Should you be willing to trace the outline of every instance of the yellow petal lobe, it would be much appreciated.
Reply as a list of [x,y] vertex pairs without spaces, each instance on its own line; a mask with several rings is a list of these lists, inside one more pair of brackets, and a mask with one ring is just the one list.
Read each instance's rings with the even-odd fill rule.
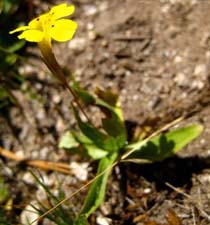
[[44,34],[42,31],[34,30],[27,30],[25,31],[18,36],[19,39],[25,39],[26,41],[33,42],[39,42],[43,40]]
[[14,34],[12,33],[23,31],[28,29],[30,27],[26,26],[23,26],[19,27],[9,32],[9,34]]
[[29,28],[31,29],[42,30],[43,17],[44,19],[46,17],[45,14],[42,15],[36,18],[29,22]]
[[57,20],[54,25],[53,25],[49,31],[50,36],[55,40],[59,42],[67,41],[71,39],[72,39],[73,36],[77,28],[77,23],[71,20],[67,19],[59,19],[61,20]]
[[71,15],[75,10],[75,7],[73,5],[69,6],[65,5],[67,4],[62,4],[57,6],[56,6],[51,9],[49,13],[50,14],[54,17],[52,18],[55,19],[55,20],[61,18]]

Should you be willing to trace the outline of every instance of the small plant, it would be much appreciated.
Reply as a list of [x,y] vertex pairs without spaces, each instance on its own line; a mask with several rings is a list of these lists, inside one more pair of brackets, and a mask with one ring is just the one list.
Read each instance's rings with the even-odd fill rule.
[[[69,224],[79,225],[88,224],[88,218],[101,204],[105,196],[107,181],[112,168],[118,163],[123,161],[140,162],[151,162],[160,161],[176,153],[200,134],[203,128],[199,125],[192,125],[184,128],[180,128],[170,131],[159,131],[144,139],[140,139],[129,143],[127,139],[127,132],[119,100],[117,94],[110,91],[104,91],[98,88],[93,95],[81,88],[79,84],[73,81],[71,86],[68,82],[52,51],[52,40],[60,42],[71,40],[77,28],[76,22],[63,18],[70,15],[74,12],[74,6],[69,6],[65,3],[54,7],[48,12],[34,19],[26,26],[20,27],[10,32],[12,34],[16,32],[22,32],[17,38],[32,42],[37,42],[45,63],[57,80],[73,95],[75,104],[71,104],[78,127],[78,130],[70,130],[61,139],[59,146],[74,152],[79,153],[99,161],[96,177],[91,181],[91,185],[83,206],[77,218],[73,221],[69,221]],[[101,128],[98,128],[93,125],[80,104],[82,103],[89,107],[91,106],[98,107],[102,113]],[[66,200],[65,199],[52,208],[54,209]],[[85,115],[86,120],[81,118],[80,112]]]
[[74,114],[79,128],[79,132],[69,131],[63,136],[60,142],[59,147],[65,148],[74,152],[82,153],[90,157],[95,160],[99,160],[99,163],[96,178],[90,188],[82,209],[75,224],[87,224],[87,219],[100,205],[104,199],[107,181],[111,170],[113,166],[120,162],[127,161],[138,163],[149,163],[163,160],[173,155],[180,150],[200,134],[203,128],[199,125],[192,125],[187,127],[175,129],[171,131],[163,132],[158,132],[145,139],[140,139],[130,143],[127,140],[127,131],[118,99],[118,97],[115,93],[108,91],[103,91],[97,88],[96,95],[92,95],[76,85],[73,87],[78,96],[87,104],[99,108],[103,114],[101,129],[95,128],[88,122],[82,122],[80,117],[76,108],[74,106]]
[[[38,176],[31,172],[32,176],[33,176],[37,183],[44,191],[46,195],[46,200],[44,201],[37,200],[39,207],[32,205],[31,206],[37,214],[42,214],[49,210],[52,207],[60,202],[65,196],[64,192],[63,191],[59,189],[57,195],[51,192],[47,185],[44,183],[43,179],[39,178]],[[47,218],[52,221],[56,224],[63,225],[68,225],[73,223],[74,213],[69,210],[69,207],[63,207],[61,204],[60,206],[55,209],[55,210],[48,214],[47,213]]]
[[24,40],[15,40],[8,36],[8,32],[11,26],[11,18],[17,18],[17,8],[19,1],[9,1],[3,0],[0,4],[0,26],[5,28],[0,30],[0,108],[4,107],[11,103],[15,103],[16,100],[11,91],[13,89],[17,89],[23,81],[23,77],[19,74],[16,66],[15,65],[19,57],[17,51],[21,49],[24,46],[25,42]]
[[6,218],[9,217],[8,212],[10,209],[10,204],[12,200],[10,196],[8,187],[5,183],[3,178],[1,176],[0,179],[0,207],[1,205],[0,210],[0,224],[10,225],[11,224],[13,219],[9,218],[10,219]]

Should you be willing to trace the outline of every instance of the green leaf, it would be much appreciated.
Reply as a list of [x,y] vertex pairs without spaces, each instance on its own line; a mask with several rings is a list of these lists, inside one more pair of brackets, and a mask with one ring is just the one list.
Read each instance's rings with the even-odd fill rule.
[[88,194],[86,198],[82,209],[80,213],[78,218],[79,218],[84,215],[87,219],[93,211],[94,212],[101,204],[104,198],[106,190],[106,186],[108,178],[109,175],[113,164],[117,158],[117,153],[114,153],[100,160],[96,176],[98,176],[94,182],[92,184],[89,190]]
[[204,128],[200,125],[192,125],[190,126],[170,131],[164,134],[159,135],[147,141],[142,141],[132,144],[131,144],[126,147],[128,149],[132,149],[135,151],[125,158],[127,159],[137,161],[134,159],[143,159],[151,161],[161,161],[166,158],[171,156],[180,150],[194,139],[199,136],[203,129]]
[[88,224],[87,219],[85,215],[80,215],[78,219],[74,222],[74,225],[89,225],[89,222]]
[[115,106],[117,105],[118,101],[118,97],[119,97],[117,93],[112,90],[109,89],[103,90],[101,88],[97,87],[95,90],[95,93],[99,99],[100,99],[107,103],[108,105],[116,107]]
[[3,10],[5,14],[14,13],[15,10],[16,12],[18,1],[19,0],[11,0],[13,1],[9,0],[3,0],[3,4],[4,2],[3,6]]
[[102,119],[102,122],[104,130],[110,135],[114,137],[116,137],[123,134],[125,136],[126,136],[126,132],[125,129],[124,124],[121,123],[118,119],[114,118],[104,118],[106,119]]
[[111,152],[112,151],[117,151],[118,149],[118,147],[115,138],[112,137],[107,135],[91,125],[89,123],[85,122],[82,121],[76,108],[73,108],[74,110],[75,117],[77,121],[79,127],[82,133],[88,138],[98,147],[103,150]]
[[5,184],[3,179],[4,178],[0,177],[0,203],[2,203],[9,197],[9,193],[7,185]]
[[64,148],[69,149],[78,147],[79,145],[78,141],[76,140],[72,132],[71,131],[67,131],[62,137],[60,141],[58,146],[60,147],[58,148]]
[[8,54],[5,58],[5,64],[9,65],[13,65],[17,60],[17,55],[15,54]]
[[13,43],[9,46],[8,45],[7,51],[11,52],[11,53],[15,52],[19,50],[25,45],[25,41],[23,40],[19,40]]
[[84,102],[84,103],[88,105],[90,104],[94,104],[95,102],[95,98],[93,96],[83,89],[79,88],[75,88],[74,86],[74,90],[76,93],[78,98]]
[[104,111],[103,109],[107,110],[111,116],[108,117],[118,118],[121,122],[124,122],[124,120],[121,108],[119,104],[120,104],[119,102],[116,106],[112,106],[102,100],[98,98],[96,98],[95,100],[96,104],[95,102],[96,106],[97,106]]
[[102,120],[103,128],[108,134],[114,137],[117,143],[119,149],[125,146],[127,138],[126,131],[124,124],[119,121],[119,119],[115,118],[106,118]]
[[92,144],[85,144],[84,147],[87,151],[89,156],[95,160],[101,159],[101,158],[105,157],[108,153],[108,152],[103,150],[103,149],[98,148],[96,145]]
[[[91,157],[92,159],[96,160],[100,159],[104,157],[108,154],[108,152],[98,147],[88,138],[85,135],[81,134],[75,134],[75,133],[71,131],[67,131],[62,137],[59,143],[59,148],[62,148],[70,150],[83,155],[87,156],[87,155]],[[85,150],[86,152],[83,151]]]

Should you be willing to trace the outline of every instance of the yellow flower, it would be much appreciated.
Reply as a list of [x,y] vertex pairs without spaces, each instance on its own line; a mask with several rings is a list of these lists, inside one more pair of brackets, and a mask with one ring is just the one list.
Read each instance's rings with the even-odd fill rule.
[[44,62],[55,77],[64,87],[66,87],[73,96],[74,100],[85,116],[89,121],[88,117],[78,101],[78,98],[76,94],[70,86],[62,69],[58,63],[53,53],[51,43],[52,39],[59,42],[63,42],[72,39],[73,36],[77,28],[77,23],[69,19],[62,18],[70,15],[74,13],[75,8],[73,5],[69,6],[65,3],[52,7],[50,11],[36,18],[29,22],[28,26],[23,26],[16,29],[10,32],[10,34],[17,32],[23,32],[17,37],[20,39],[24,39],[30,42],[37,42],[40,50],[42,54]]
[[70,86],[66,77],[56,59],[52,50],[51,41],[52,39],[59,42],[63,42],[72,39],[73,36],[77,28],[77,23],[69,19],[63,19],[63,17],[69,16],[74,12],[75,8],[73,5],[69,6],[65,3],[52,7],[50,11],[36,18],[29,22],[28,26],[23,26],[16,29],[10,32],[10,34],[17,32],[23,32],[17,37],[20,39],[24,39],[30,42],[37,42],[45,63],[46,65],[58,81],[72,94],[73,98],[77,105],[88,121],[90,121],[87,115],[80,104],[77,95],[74,91]]
[[20,39],[24,39],[30,42],[45,42],[45,44],[51,45],[51,39],[56,40],[54,41],[62,42],[70,40],[73,36],[77,28],[77,23],[69,19],[64,19],[62,18],[70,15],[74,12],[75,8],[73,5],[69,6],[65,3],[64,3],[57,6],[52,7],[50,11],[34,19],[30,22],[29,22],[28,26],[23,26],[16,29],[10,32],[10,34],[12,34],[16,32],[23,32],[17,37]]

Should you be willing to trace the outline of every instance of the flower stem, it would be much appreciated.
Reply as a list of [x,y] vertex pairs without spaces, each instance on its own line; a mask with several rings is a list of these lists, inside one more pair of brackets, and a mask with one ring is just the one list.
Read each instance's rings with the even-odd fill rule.
[[90,122],[90,120],[79,101],[77,96],[73,89],[70,86],[63,72],[63,71],[57,61],[52,51],[51,46],[50,46],[44,42],[45,43],[41,42],[39,43],[39,47],[43,57],[43,61],[44,61],[48,68],[56,78],[70,93],[73,97],[73,101],[77,104],[78,107],[85,117],[88,122]]

